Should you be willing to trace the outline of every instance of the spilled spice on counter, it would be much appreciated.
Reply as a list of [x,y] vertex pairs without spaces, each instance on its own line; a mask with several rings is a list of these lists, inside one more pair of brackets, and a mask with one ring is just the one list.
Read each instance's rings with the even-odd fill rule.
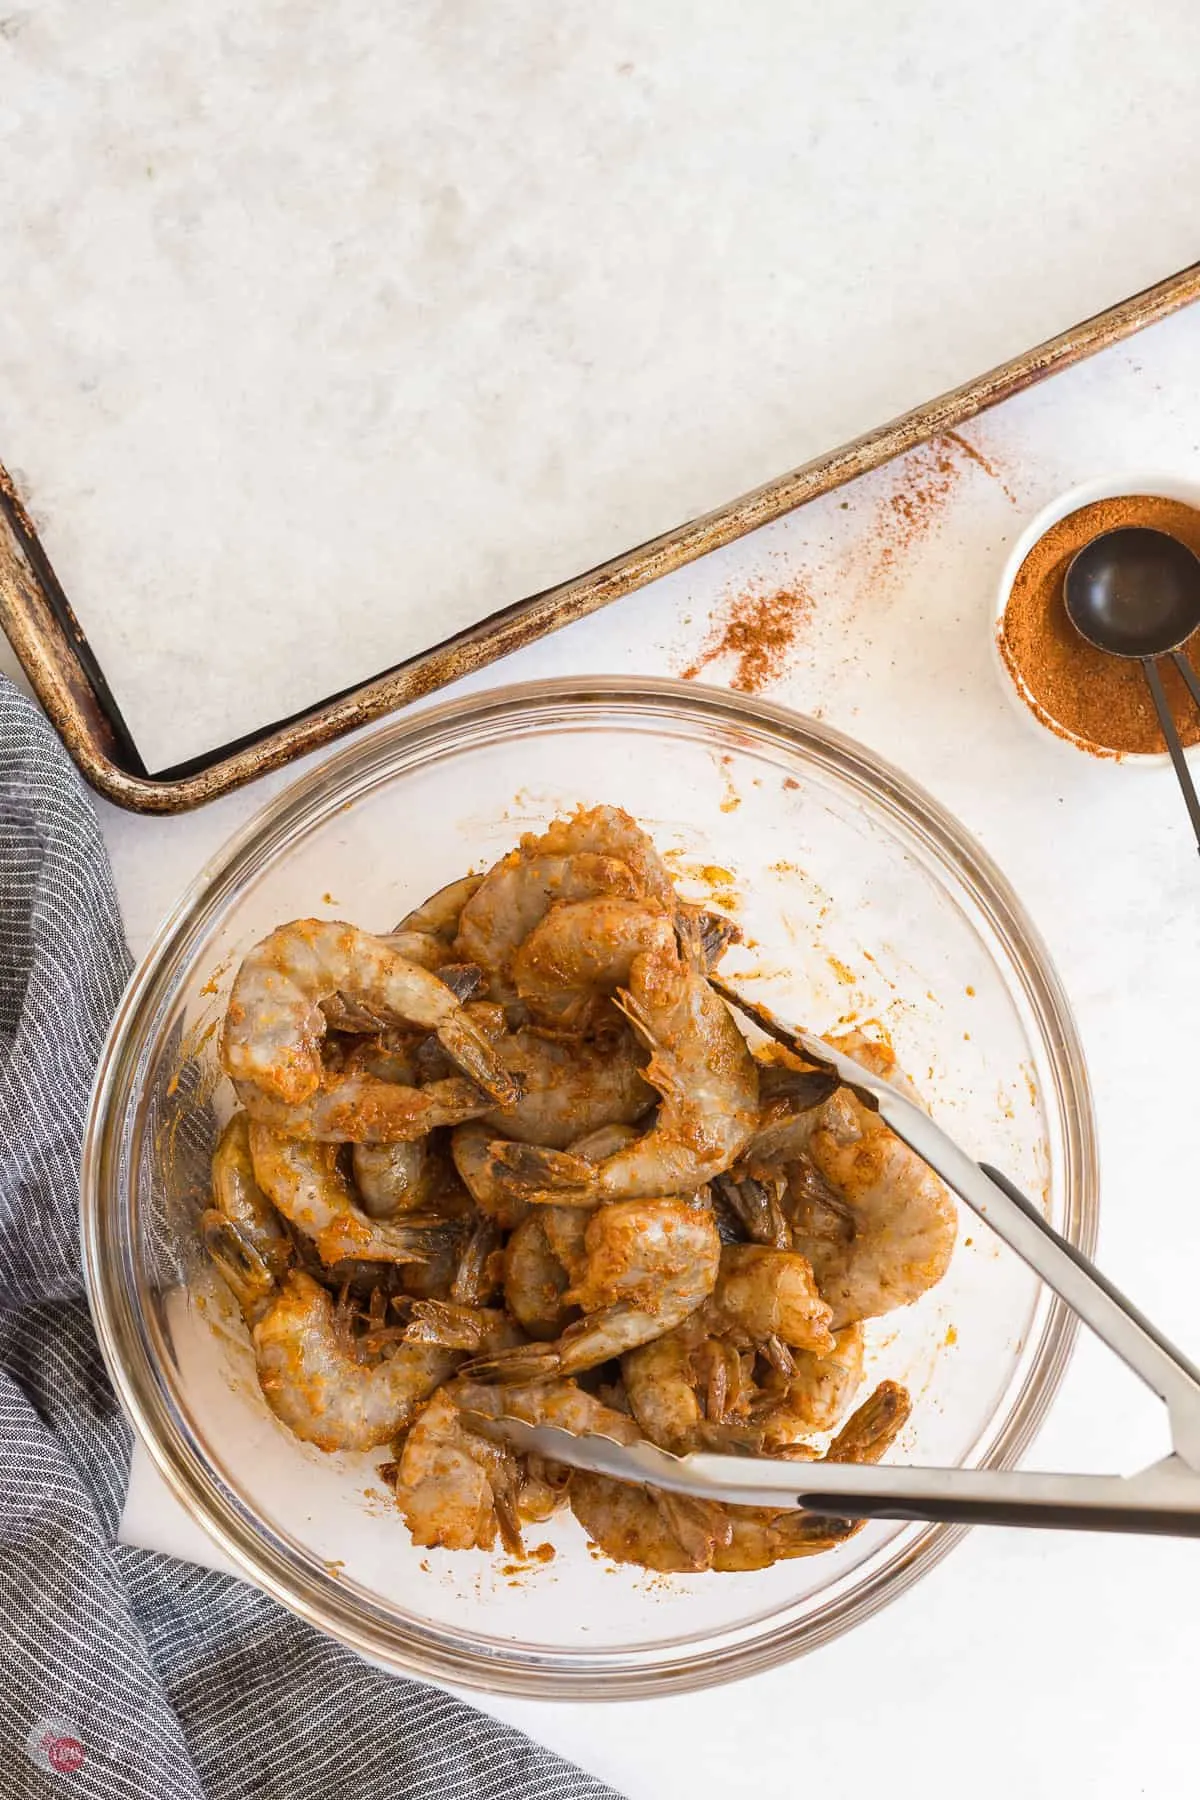
[[[1036,542],[1019,568],[996,636],[1000,652],[1020,695],[1042,723],[1062,737],[1082,740],[1081,746],[1100,756],[1162,753],[1166,748],[1140,664],[1108,655],[1085,642],[1075,631],[1064,609],[1065,572],[1076,552],[1099,534],[1130,525],[1167,531],[1200,555],[1200,510],[1182,501],[1155,496],[1131,495],[1090,503],[1057,522]],[[1200,744],[1200,718],[1181,678],[1169,662],[1159,661],[1164,685],[1184,745]],[[1200,671],[1200,645],[1194,641],[1184,652]]]
[[735,663],[730,685],[738,691],[756,695],[787,672],[798,634],[812,606],[812,596],[804,584],[794,579],[791,585],[762,593],[741,593],[730,598],[712,624],[709,635],[693,663],[681,672],[684,679],[694,679],[711,664],[729,658]]
[[880,502],[871,537],[869,581],[873,592],[898,574],[909,555],[937,531],[954,501],[961,482],[976,468],[994,481],[1011,504],[1018,500],[996,463],[959,432],[951,431],[938,435],[896,459],[890,470],[893,485]]

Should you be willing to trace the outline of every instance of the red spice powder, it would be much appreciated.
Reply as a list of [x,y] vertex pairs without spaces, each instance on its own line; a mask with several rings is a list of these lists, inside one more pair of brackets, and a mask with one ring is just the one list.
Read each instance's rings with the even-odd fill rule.
[[798,636],[812,608],[812,596],[804,584],[794,579],[791,585],[762,593],[744,593],[730,597],[710,626],[710,632],[695,661],[683,671],[683,679],[695,679],[711,664],[728,659],[735,663],[730,686],[739,691],[755,695],[787,673]]
[[[1184,502],[1155,496],[1133,495],[1093,502],[1060,519],[1033,545],[1018,571],[997,634],[998,647],[1019,692],[1037,718],[1051,730],[1099,756],[1162,753],[1166,748],[1141,667],[1135,662],[1112,657],[1086,643],[1076,632],[1065,612],[1064,583],[1067,569],[1076,552],[1101,533],[1127,526],[1151,527],[1173,535],[1200,556],[1200,511]],[[1200,719],[1179,675],[1168,661],[1160,664],[1167,697],[1185,746],[1200,742]],[[1193,639],[1185,653],[1200,670],[1200,645]]]

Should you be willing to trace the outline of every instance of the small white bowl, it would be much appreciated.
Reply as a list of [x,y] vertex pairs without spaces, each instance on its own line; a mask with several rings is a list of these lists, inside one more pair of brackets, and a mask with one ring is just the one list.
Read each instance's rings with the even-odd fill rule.
[[[1200,510],[1200,483],[1177,477],[1133,470],[1083,483],[1065,492],[1038,512],[1019,535],[1005,563],[999,583],[991,634],[992,655],[1004,691],[1021,717],[1043,738],[1052,738],[1072,750],[1080,750],[1095,758],[1098,749],[1092,740],[1082,738],[1060,725],[1053,729],[1043,723],[1015,671],[1010,666],[1000,648],[1000,628],[1017,573],[1034,545],[1059,521],[1083,507],[1102,500],[1132,496],[1148,496],[1184,501]],[[1102,752],[1105,760],[1128,766],[1153,767],[1169,763],[1168,753]]]

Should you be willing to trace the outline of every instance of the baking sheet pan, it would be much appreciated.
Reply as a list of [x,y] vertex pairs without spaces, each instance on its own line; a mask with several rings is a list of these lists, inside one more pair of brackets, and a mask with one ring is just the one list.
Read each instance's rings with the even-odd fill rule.
[[[1200,17],[1170,4],[1130,20],[1111,0],[1044,13],[1032,0],[972,14],[929,0],[898,17],[862,0],[838,9],[688,7],[526,10],[410,5],[385,18],[352,0],[317,8],[223,1],[182,23],[169,9],[53,0],[27,9],[0,39],[8,146],[27,177],[0,197],[0,223],[13,267],[0,338],[4,455],[28,508],[22,553],[9,542],[3,604],[10,636],[92,776],[129,805],[189,805],[662,573],[1195,295],[1192,271],[1114,306],[1195,252],[1191,201],[1200,165],[1182,50],[1200,51]],[[1132,103],[1153,83],[1155,109]]]

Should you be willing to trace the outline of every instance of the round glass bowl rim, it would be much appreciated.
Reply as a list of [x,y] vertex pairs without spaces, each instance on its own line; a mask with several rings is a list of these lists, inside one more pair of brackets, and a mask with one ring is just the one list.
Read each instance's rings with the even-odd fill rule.
[[[881,1566],[801,1617],[734,1642],[735,1628],[672,1652],[627,1650],[562,1662],[552,1650],[506,1658],[484,1653],[437,1627],[422,1632],[375,1613],[332,1577],[314,1575],[226,1491],[187,1432],[155,1357],[137,1298],[136,1263],[127,1231],[121,1146],[136,1094],[136,1068],[148,1023],[188,967],[189,947],[218,903],[335,795],[348,802],[400,752],[448,753],[492,740],[507,727],[577,728],[591,715],[609,726],[660,719],[756,734],[844,783],[921,844],[968,893],[1004,947],[1043,1039],[1064,1144],[1064,1235],[1087,1253],[1094,1247],[1098,1218],[1096,1133],[1086,1066],[1070,1009],[1047,952],[1004,877],[960,824],[918,786],[841,732],[772,703],[682,681],[609,677],[534,682],[501,688],[391,719],[304,773],[269,803],[206,864],[160,928],[122,998],[99,1065],[84,1140],[81,1178],[83,1262],[94,1322],[113,1384],[147,1454],[182,1506],[242,1573],[312,1625],[394,1671],[488,1691],[559,1699],[620,1699],[692,1690],[768,1669],[820,1644],[863,1620],[929,1570],[963,1534],[961,1528],[929,1527],[898,1547]],[[1026,1449],[1043,1420],[1067,1366],[1077,1322],[1059,1301],[1047,1311],[1037,1353],[987,1461],[1010,1467]]]

